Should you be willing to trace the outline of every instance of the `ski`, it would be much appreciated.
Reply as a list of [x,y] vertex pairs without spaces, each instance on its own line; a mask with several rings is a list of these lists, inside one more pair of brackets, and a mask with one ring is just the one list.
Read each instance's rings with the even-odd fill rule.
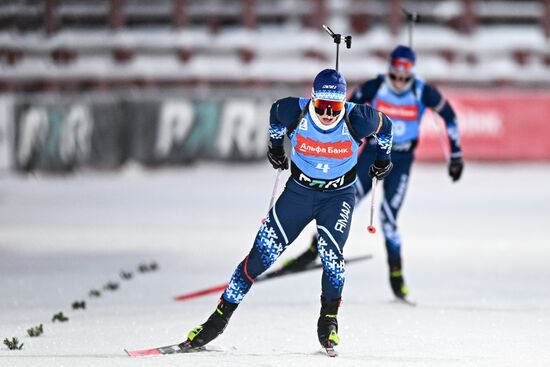
[[[299,273],[313,270],[322,268],[322,264],[320,263],[311,262],[301,269],[295,269],[289,270],[284,267],[279,269],[262,275],[256,278],[255,282],[276,278],[281,276]],[[364,260],[371,259],[373,255],[362,255],[360,256],[352,257],[345,260],[346,265],[352,263]]]
[[[313,262],[308,264],[303,268],[299,270],[294,270],[290,271],[284,268],[278,269],[261,275],[255,279],[255,283],[271,279],[277,278],[282,276],[304,272],[322,268],[322,264]],[[222,292],[226,288],[228,283],[224,283],[212,287],[184,294],[174,297],[174,301],[184,301],[215,293]],[[349,258],[345,260],[347,265],[348,264],[361,261],[373,258],[373,256],[369,254]]]
[[163,355],[172,354],[186,353],[207,352],[221,352],[222,350],[217,348],[204,346],[195,348],[191,347],[186,347],[182,344],[176,344],[160,347],[147,349],[135,350],[130,350],[124,349],[128,356],[134,357],[143,356]]

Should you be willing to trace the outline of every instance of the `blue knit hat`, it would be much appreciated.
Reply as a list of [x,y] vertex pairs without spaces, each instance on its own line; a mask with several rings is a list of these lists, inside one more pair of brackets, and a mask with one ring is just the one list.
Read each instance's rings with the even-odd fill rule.
[[396,59],[404,59],[408,60],[413,64],[415,63],[416,57],[414,51],[409,47],[401,45],[398,45],[392,52],[390,55],[390,61],[392,61]]
[[316,76],[313,82],[312,95],[314,98],[326,100],[340,101],[344,101],[346,97],[346,90],[347,84],[343,76],[337,71],[333,69],[324,69]]

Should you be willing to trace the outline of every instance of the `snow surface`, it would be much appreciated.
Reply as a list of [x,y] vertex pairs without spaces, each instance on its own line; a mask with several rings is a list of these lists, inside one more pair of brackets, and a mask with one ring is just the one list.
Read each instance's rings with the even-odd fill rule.
[[[0,339],[17,337],[25,344],[22,351],[11,351],[0,345],[0,367],[56,366],[351,366],[550,366],[550,279],[548,226],[550,222],[550,165],[493,165],[467,164],[462,181],[452,185],[443,165],[416,165],[400,220],[404,243],[405,274],[417,307],[393,303],[388,284],[382,236],[367,234],[369,199],[358,205],[346,251],[347,256],[369,253],[375,258],[348,266],[344,300],[339,316],[341,341],[339,358],[331,359],[319,354],[315,328],[319,310],[320,272],[310,272],[256,284],[234,316],[224,334],[212,343],[225,351],[156,357],[127,357],[122,349],[139,349],[181,342],[189,330],[205,320],[215,307],[217,294],[185,302],[172,302],[173,296],[226,282],[235,267],[248,251],[268,203],[276,173],[265,163],[245,165],[204,163],[191,167],[146,171],[132,166],[119,173],[80,172],[73,176],[5,176],[0,178]],[[161,269],[124,282],[117,277],[120,270],[136,270],[138,263],[157,261]],[[89,289],[100,289],[108,281],[121,281],[120,291],[104,293],[100,299],[88,299]],[[313,229],[309,226],[282,258],[300,253],[307,245]],[[45,334],[37,339],[26,336],[26,330],[43,322]],[[52,314],[62,311],[71,319],[66,323],[51,323]],[[70,310],[75,300],[87,300],[87,310]]]

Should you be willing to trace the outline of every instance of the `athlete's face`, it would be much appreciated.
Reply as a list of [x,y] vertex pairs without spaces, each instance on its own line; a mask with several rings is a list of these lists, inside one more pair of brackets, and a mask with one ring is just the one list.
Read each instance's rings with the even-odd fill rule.
[[412,75],[410,72],[404,71],[390,71],[388,74],[391,83],[394,88],[398,91],[404,91],[409,85],[410,80],[412,79]]
[[328,113],[326,109],[323,113],[324,114],[319,114],[317,111],[316,113],[318,117],[322,124],[327,126],[330,125],[335,122],[338,116],[339,115],[335,115],[335,116],[327,114]]

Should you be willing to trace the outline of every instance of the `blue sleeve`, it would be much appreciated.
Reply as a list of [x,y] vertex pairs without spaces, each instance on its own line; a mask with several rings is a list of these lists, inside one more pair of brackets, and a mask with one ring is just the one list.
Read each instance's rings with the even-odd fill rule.
[[379,75],[377,78],[366,81],[363,85],[354,90],[349,100],[351,102],[358,104],[362,104],[367,103],[371,104],[380,86],[383,81],[383,76]]
[[456,115],[450,103],[445,99],[443,97],[437,89],[429,84],[425,84],[422,95],[422,103],[429,107],[440,115],[445,122],[448,137],[451,149],[451,157],[461,156],[461,150],[458,126],[456,120]]
[[357,135],[361,138],[372,136],[376,138],[377,142],[377,153],[376,160],[386,160],[390,159],[391,148],[393,140],[392,129],[392,122],[385,114],[367,105],[355,105],[349,114],[350,123]]
[[299,98],[293,97],[287,97],[276,101],[272,104],[270,112],[269,129],[270,141],[272,146],[282,146],[284,141],[284,136],[287,130],[301,113],[301,109],[299,103]]

